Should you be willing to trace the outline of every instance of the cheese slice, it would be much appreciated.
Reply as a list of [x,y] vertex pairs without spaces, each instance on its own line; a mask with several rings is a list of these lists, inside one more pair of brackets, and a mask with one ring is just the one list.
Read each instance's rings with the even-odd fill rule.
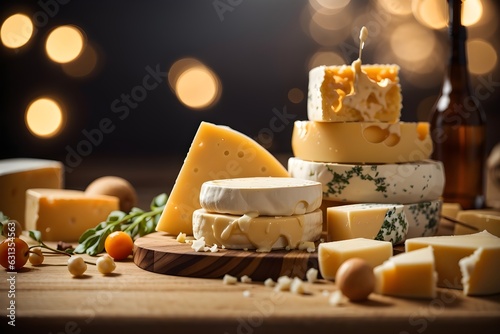
[[400,66],[394,65],[364,65],[358,60],[351,65],[333,66],[321,66],[314,68],[309,72],[308,101],[307,108],[309,120],[323,122],[356,122],[363,121],[368,122],[372,121],[389,122],[394,123],[399,121],[402,105],[402,98],[398,75]]
[[473,229],[459,224],[454,224],[454,234],[458,235],[474,233],[478,231],[486,230],[490,233],[500,238],[500,211],[494,210],[486,210],[472,209],[470,210],[462,210],[457,213],[456,219],[467,224],[476,228],[477,229]]
[[201,207],[199,199],[201,186],[204,182],[218,179],[271,176],[280,177],[288,177],[289,175],[285,167],[270,153],[255,141],[243,134],[225,126],[219,126],[205,122],[201,122],[170,194],[164,210],[157,225],[157,231],[162,231],[172,235],[177,235],[182,232],[192,236],[192,218],[193,212]]
[[411,203],[438,200],[444,191],[445,177],[443,164],[439,161],[427,160],[397,164],[350,164],[308,161],[292,156],[288,161],[288,172],[293,177],[320,182],[323,186],[323,199],[331,201],[357,203]]
[[318,247],[318,260],[319,270],[323,278],[329,280],[335,280],[337,271],[341,264],[347,260],[353,258],[362,258],[373,268],[381,264],[393,255],[393,247],[391,242],[374,240],[372,239],[357,238],[345,240],[320,243]]
[[426,247],[431,245],[434,250],[436,269],[439,277],[438,286],[448,288],[462,289],[462,275],[459,264],[460,260],[473,254],[478,248],[483,248],[483,252],[482,256],[485,262],[481,264],[485,269],[481,269],[481,275],[491,275],[495,277],[500,277],[500,239],[486,231],[476,233],[467,235],[441,236],[426,237],[407,239],[405,244],[405,248],[407,252]]
[[282,215],[287,216],[312,212],[320,207],[322,200],[322,185],[318,182],[287,177],[250,177],[246,178],[225,179],[208,181],[202,184],[200,195],[200,206],[210,212],[225,213],[236,215],[242,215],[251,212],[259,215],[276,216]]
[[[460,260],[459,265],[462,276],[461,282],[463,286],[464,295],[486,295],[500,293],[500,271],[498,258],[498,254],[486,251],[483,247],[479,247],[473,254]],[[497,265],[497,267],[490,267],[493,265]]]
[[322,212],[318,209],[312,212],[301,215],[285,216],[257,216],[252,214],[240,216],[214,213],[210,213],[203,209],[194,210],[193,217],[193,234],[196,239],[204,238],[206,244],[210,245],[215,244],[230,249],[254,249],[258,252],[268,252],[274,249],[297,249],[301,243],[318,240],[321,236],[322,230]]
[[327,208],[327,241],[333,241],[360,238],[372,239],[392,242],[395,245],[404,242],[408,229],[408,224],[404,210],[404,205],[398,204],[351,204],[349,205],[337,206]]
[[25,207],[26,201],[25,194],[27,189],[34,188],[50,188],[59,189],[64,186],[64,167],[62,163],[58,161],[40,159],[24,158],[16,158],[10,159],[0,160],[0,210],[7,216],[18,221],[24,229],[25,227]]
[[424,160],[429,158],[433,148],[428,122],[399,122],[394,124],[377,122],[347,122],[343,123],[331,122],[295,121],[291,140],[292,150],[295,157],[305,160],[324,162],[346,163],[351,164],[395,163],[412,162]]
[[436,289],[437,274],[435,268],[435,262],[432,247],[426,247],[421,249],[399,254],[392,257],[380,265],[374,268],[375,280],[375,287],[374,292],[379,294],[410,298],[435,298],[437,294]]
[[62,189],[41,189],[29,189],[26,193],[26,229],[31,230],[39,230],[42,235],[42,240],[47,241],[57,241],[74,242],[78,240],[82,233],[104,221],[111,212],[119,209],[119,200],[116,196],[98,195],[89,195],[82,191]]

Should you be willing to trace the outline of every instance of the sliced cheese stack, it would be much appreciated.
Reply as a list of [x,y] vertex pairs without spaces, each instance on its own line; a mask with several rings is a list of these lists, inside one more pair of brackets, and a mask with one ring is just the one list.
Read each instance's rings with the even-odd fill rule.
[[322,231],[322,212],[319,208],[322,200],[322,184],[318,182],[286,177],[248,177],[207,181],[202,184],[199,201],[202,208],[194,211],[192,219],[193,234],[196,239],[204,238],[206,244],[216,244],[231,249],[254,249],[259,252],[268,252],[274,249],[296,249],[303,242],[314,242],[320,238]]
[[[378,204],[405,205],[404,211],[408,218],[409,227],[407,231],[409,236],[433,235],[437,229],[441,204],[440,198],[444,188],[444,169],[441,162],[429,160],[433,148],[428,122],[400,122],[402,96],[399,81],[399,67],[395,65],[361,65],[361,50],[367,36],[367,30],[363,27],[360,34],[360,57],[349,66],[320,66],[311,70],[309,76],[308,121],[295,121],[291,143],[294,156],[288,160],[289,176],[322,182],[323,188],[323,200],[327,203],[324,208],[328,207],[329,200],[337,203],[333,205],[352,204]],[[327,219],[325,227],[351,226],[344,219],[330,223],[328,219],[339,219],[324,212]],[[353,232],[345,234],[353,237],[367,237]],[[361,207],[349,206],[344,210],[356,210]],[[407,236],[406,232],[398,243],[403,242]]]

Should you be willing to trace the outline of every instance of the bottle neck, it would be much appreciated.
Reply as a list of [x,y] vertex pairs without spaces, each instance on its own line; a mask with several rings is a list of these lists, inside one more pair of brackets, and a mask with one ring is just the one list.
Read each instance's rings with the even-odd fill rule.
[[467,28],[461,24],[461,16],[462,8],[461,4],[462,0],[448,0],[450,13],[449,14],[449,28],[450,50],[450,56],[448,64],[447,73],[448,78],[452,87],[464,87],[468,90],[470,90],[470,83],[468,67],[466,43],[467,39]]

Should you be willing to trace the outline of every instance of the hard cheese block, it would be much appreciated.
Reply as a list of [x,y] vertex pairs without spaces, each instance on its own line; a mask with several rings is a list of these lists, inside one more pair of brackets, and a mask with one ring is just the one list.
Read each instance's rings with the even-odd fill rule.
[[264,216],[248,215],[238,216],[225,214],[209,213],[203,209],[194,210],[193,217],[193,234],[196,239],[204,238],[205,242],[209,245],[215,244],[230,249],[255,249],[259,252],[268,252],[274,249],[281,249],[285,248],[292,249],[298,248],[301,242],[314,242],[320,238],[322,231],[322,212],[318,209],[312,212],[300,215],[286,216]]
[[475,230],[470,228],[463,225],[457,224],[454,225],[454,234],[458,235],[475,233],[478,229],[480,231],[485,230],[498,237],[500,237],[500,211],[492,210],[462,210],[457,213],[456,219],[467,224],[476,228]]
[[323,198],[332,201],[356,203],[412,203],[439,199],[443,192],[445,181],[444,168],[442,162],[431,160],[424,160],[416,162],[397,164],[347,164],[309,161],[294,157],[288,159],[288,171],[292,177],[320,182],[323,186]]
[[484,247],[480,247],[471,255],[460,260],[459,264],[462,276],[461,282],[463,286],[464,295],[486,295],[500,293],[500,268],[496,267],[491,268],[491,265],[498,265],[498,253],[490,252],[486,251]]
[[331,122],[295,121],[291,141],[292,149],[294,156],[303,160],[355,164],[386,163],[396,163],[420,161],[429,158],[433,148],[429,130],[429,122],[400,122],[396,123],[366,122],[347,122],[343,123]]
[[493,277],[500,282],[500,239],[486,231],[476,233],[467,235],[441,236],[427,237],[407,239],[405,245],[406,252],[411,251],[429,246],[433,247],[434,251],[436,270],[438,274],[438,286],[448,288],[452,288],[463,289],[462,276],[459,265],[460,260],[473,254],[477,249],[482,248],[482,253],[483,262],[479,271],[482,276],[487,275]]
[[318,260],[319,270],[323,278],[330,280],[334,280],[338,269],[342,263],[351,258],[363,258],[373,268],[381,264],[393,255],[393,247],[391,242],[374,240],[372,239],[356,238],[345,240],[320,243],[318,247]]
[[62,163],[57,161],[40,159],[20,158],[10,159],[0,160],[0,211],[12,219],[18,220],[20,224],[25,227],[24,220],[26,199],[25,196],[26,190],[32,188],[50,188],[59,189],[64,186],[64,168]]
[[355,62],[350,66],[320,66],[312,69],[309,73],[308,100],[308,119],[312,121],[329,122],[339,122],[374,121],[389,122],[393,123],[399,121],[402,104],[402,97],[398,74],[400,68],[396,65],[363,65],[359,62]]
[[29,189],[26,193],[26,229],[31,230],[40,230],[43,241],[58,241],[73,242],[77,241],[83,232],[95,226],[106,219],[111,212],[119,209],[119,199],[113,196],[99,195],[87,195],[82,191],[62,189]]
[[435,262],[432,247],[426,247],[421,249],[398,254],[392,257],[381,265],[374,268],[375,280],[375,286],[374,293],[410,298],[435,298],[437,294],[436,289],[437,274],[435,268]]
[[204,182],[217,179],[270,176],[279,177],[288,177],[289,175],[285,167],[270,153],[255,141],[243,134],[225,126],[219,126],[206,122],[202,122],[199,127],[170,194],[164,210],[157,225],[157,231],[165,232],[169,234],[176,235],[180,233],[192,234],[192,218],[193,212],[201,207],[199,199],[201,186]]
[[200,203],[203,208],[210,212],[225,213],[236,215],[241,215],[252,212],[261,215],[273,216],[301,214],[314,211],[320,207],[322,200],[322,186],[319,182],[287,177],[249,177],[245,178],[225,179],[208,181],[202,184],[200,195]]
[[352,204],[350,205],[337,206],[327,208],[327,241],[334,241],[358,238],[372,239],[392,242],[395,245],[404,242],[408,229],[408,223],[404,211],[404,206],[400,204]]

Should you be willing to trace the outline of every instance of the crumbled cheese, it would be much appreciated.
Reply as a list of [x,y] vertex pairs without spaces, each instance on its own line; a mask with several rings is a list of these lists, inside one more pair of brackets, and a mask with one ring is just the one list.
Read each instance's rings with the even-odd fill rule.
[[210,252],[218,252],[218,248],[217,244],[214,244],[213,246],[209,248]]
[[223,284],[228,285],[233,285],[237,283],[237,277],[232,276],[228,274],[225,274],[223,278]]
[[193,241],[191,247],[193,249],[197,252],[204,251],[205,245],[205,238],[203,237],[199,238],[201,239],[195,240]]
[[269,287],[274,287],[276,283],[272,278],[269,278],[264,281],[264,286]]
[[327,290],[322,290],[321,294],[325,297],[328,297],[330,294],[331,293]]
[[211,247],[207,246],[205,246],[204,248],[203,246],[203,251],[206,252],[210,251]]
[[337,306],[341,304],[344,298],[342,292],[339,290],[335,290],[330,296],[328,301],[330,305]]
[[290,277],[286,276],[282,276],[278,278],[275,288],[276,291],[289,291],[291,286],[292,280]]
[[245,275],[243,275],[240,279],[242,283],[251,283],[252,281],[252,280],[249,276]]
[[251,296],[251,292],[248,290],[244,290],[243,293],[243,297],[249,297]]
[[305,250],[310,253],[314,252],[316,250],[316,246],[315,246],[314,242],[310,241],[306,241],[304,242],[300,242],[298,248],[300,250]]
[[290,285],[290,291],[295,294],[303,294],[306,292],[304,283],[300,278],[296,277],[295,276]]
[[179,243],[185,243],[186,241],[186,233],[180,232],[176,239]]
[[314,268],[310,268],[306,273],[306,276],[307,280],[309,283],[313,283],[317,281],[318,274],[318,270]]

